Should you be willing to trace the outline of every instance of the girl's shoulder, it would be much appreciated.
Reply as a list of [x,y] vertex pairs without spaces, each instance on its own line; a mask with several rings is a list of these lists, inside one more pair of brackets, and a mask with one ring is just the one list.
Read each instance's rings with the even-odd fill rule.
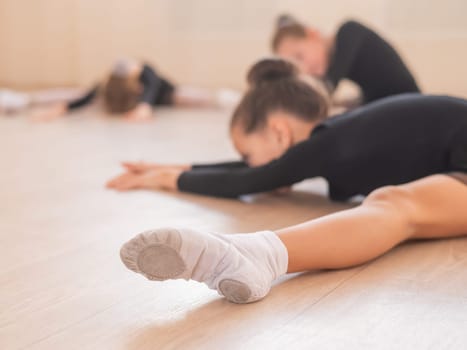
[[344,38],[354,38],[365,35],[368,33],[373,33],[374,31],[362,23],[356,20],[352,19],[347,19],[340,25],[338,30],[337,33],[337,37]]
[[465,121],[467,124],[467,100],[460,98],[450,96],[432,95],[427,95],[416,93],[406,93],[380,99],[335,116],[329,118],[321,123],[314,129],[313,133],[321,131],[325,129],[331,129],[335,130],[339,129],[347,130],[364,128],[369,130],[372,129],[391,129],[404,128],[410,125],[440,125],[446,128],[451,128],[454,123],[458,125],[459,121]]

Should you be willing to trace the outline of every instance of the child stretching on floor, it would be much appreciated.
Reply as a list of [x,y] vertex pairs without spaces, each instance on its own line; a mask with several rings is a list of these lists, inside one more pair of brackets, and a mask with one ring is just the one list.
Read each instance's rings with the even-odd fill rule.
[[271,46],[274,53],[282,57],[293,60],[298,63],[304,73],[323,79],[332,94],[343,79],[349,79],[358,85],[362,91],[363,98],[361,102],[366,103],[389,96],[403,93],[420,91],[413,76],[395,49],[384,39],[371,29],[356,21],[347,21],[340,26],[335,35],[327,36],[315,28],[306,26],[291,16],[283,15],[277,19],[275,32],[272,39]]
[[[160,106],[214,107],[225,107],[234,105],[238,103],[239,97],[236,92],[225,89],[214,92],[196,88],[177,86],[156,73],[154,69],[148,64],[127,59],[123,59],[116,62],[109,75],[104,82],[96,85],[82,96],[73,99],[67,98],[55,103],[36,114],[36,118],[45,120],[57,118],[94,102],[101,95],[105,106],[108,113],[115,115],[122,115],[129,120],[145,120],[151,118],[153,114],[153,108]],[[45,103],[44,99],[37,101],[27,94],[22,94],[4,91],[4,95],[8,97],[3,104],[16,107],[16,110],[24,109],[32,104],[36,106]],[[45,91],[40,96],[48,96]],[[19,103],[21,97],[22,103]]]
[[153,164],[126,163],[127,172],[109,182],[108,186],[117,190],[154,189],[180,190],[209,195],[231,197],[277,189],[316,176],[322,176],[329,182],[330,196],[336,200],[345,200],[357,194],[368,195],[359,207],[274,232],[266,231],[245,235],[221,235],[186,229],[157,229],[137,236],[122,247],[121,256],[127,267],[154,280],[178,278],[193,279],[205,283],[233,302],[244,303],[259,300],[268,293],[273,280],[286,272],[349,267],[374,259],[400,243],[409,239],[450,237],[467,234],[467,104],[466,100],[451,97],[410,94],[387,98],[325,121],[327,102],[291,64],[280,60],[269,59],[258,62],[247,75],[251,86],[234,113],[231,125],[231,136],[235,146],[246,161],[198,166],[168,166]]

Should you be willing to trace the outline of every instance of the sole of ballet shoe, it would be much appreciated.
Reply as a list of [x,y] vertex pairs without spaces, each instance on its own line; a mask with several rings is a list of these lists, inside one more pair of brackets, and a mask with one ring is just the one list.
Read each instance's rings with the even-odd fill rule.
[[125,244],[120,251],[121,260],[130,270],[142,274],[149,279],[161,281],[169,279],[175,279],[186,271],[186,265],[179,253],[181,246],[181,238],[180,233],[176,230],[170,229],[148,231],[140,234]]
[[221,294],[224,295],[226,299],[234,303],[240,303],[238,304],[247,303],[251,296],[251,291],[249,287],[244,283],[235,280],[229,279],[225,279],[220,281],[218,287]]

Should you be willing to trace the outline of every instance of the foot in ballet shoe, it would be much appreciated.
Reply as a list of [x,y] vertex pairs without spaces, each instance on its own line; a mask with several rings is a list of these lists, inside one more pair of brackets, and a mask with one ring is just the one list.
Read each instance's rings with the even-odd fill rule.
[[286,272],[287,266],[287,252],[281,241],[273,232],[267,231],[249,234],[224,235],[200,232],[188,229],[162,228],[141,233],[122,246],[120,253],[122,261],[131,270],[141,274],[151,280],[163,281],[169,279],[190,279],[204,283],[210,288],[216,290],[230,301],[237,303],[248,303],[262,299],[269,292],[272,281],[280,275]]

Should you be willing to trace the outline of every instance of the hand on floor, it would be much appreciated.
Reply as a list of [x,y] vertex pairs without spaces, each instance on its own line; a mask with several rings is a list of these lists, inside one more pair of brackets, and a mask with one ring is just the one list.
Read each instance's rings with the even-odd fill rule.
[[142,173],[128,172],[122,174],[114,178],[107,182],[106,187],[120,191],[125,191],[138,189],[161,190],[177,190],[177,182],[178,178],[182,172],[182,170],[176,169],[163,169],[161,170],[149,170]]
[[133,109],[124,114],[124,118],[125,120],[133,122],[146,121],[150,120],[153,116],[153,112],[152,108],[149,104],[145,103],[140,103]]

